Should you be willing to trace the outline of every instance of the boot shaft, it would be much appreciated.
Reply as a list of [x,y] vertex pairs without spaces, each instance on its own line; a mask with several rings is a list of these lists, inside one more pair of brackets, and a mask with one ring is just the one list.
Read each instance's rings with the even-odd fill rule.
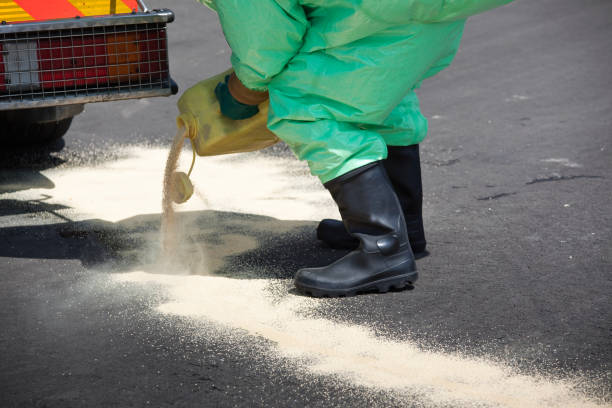
[[406,218],[417,217],[421,218],[422,210],[422,201],[423,197],[420,158],[419,144],[408,146],[388,146],[388,157],[383,162],[385,168],[402,207]]
[[352,171],[325,184],[337,204],[344,223],[349,234],[360,240],[362,247],[369,251],[383,251],[383,253],[391,253],[408,243],[408,236],[401,206],[385,170],[381,162],[375,162]]
[[411,146],[388,146],[388,158],[383,162],[388,175],[402,207],[410,241],[415,252],[424,252],[426,247],[426,242],[422,214],[422,205],[423,197],[419,145],[413,145]]

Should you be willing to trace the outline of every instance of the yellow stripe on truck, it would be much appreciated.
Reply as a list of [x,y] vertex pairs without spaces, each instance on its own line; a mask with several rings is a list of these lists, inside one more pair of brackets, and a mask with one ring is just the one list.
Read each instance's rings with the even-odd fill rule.
[[[113,13],[117,14],[126,13],[130,13],[132,10],[124,3],[120,0],[67,0],[85,16],[107,15]],[[113,6],[113,2],[115,7],[115,10],[112,10]]]
[[22,8],[18,4],[11,0],[0,0],[0,21],[12,22],[19,21],[28,21],[33,20],[33,17],[29,14]]

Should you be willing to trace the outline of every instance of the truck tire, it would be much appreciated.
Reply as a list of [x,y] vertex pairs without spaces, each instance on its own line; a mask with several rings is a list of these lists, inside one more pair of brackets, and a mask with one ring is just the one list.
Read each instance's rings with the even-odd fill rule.
[[53,107],[0,111],[0,144],[7,146],[33,146],[47,143],[62,138],[70,127],[73,117],[83,110],[83,104],[79,105],[72,105]]
[[2,140],[3,145],[12,146],[34,145],[46,143],[63,137],[72,122],[72,117],[53,122],[10,122],[6,123],[2,131],[3,135]]

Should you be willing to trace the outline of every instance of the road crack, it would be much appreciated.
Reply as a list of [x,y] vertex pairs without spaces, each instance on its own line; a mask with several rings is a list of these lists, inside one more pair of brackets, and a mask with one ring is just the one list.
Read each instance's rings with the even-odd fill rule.
[[547,182],[564,181],[578,179],[602,179],[606,177],[595,175],[574,175],[568,176],[554,175],[549,177],[543,178],[536,178],[526,183],[526,185],[530,185],[538,183]]
[[518,192],[510,192],[506,193],[501,193],[490,196],[482,197],[477,198],[478,201],[482,201],[495,200],[503,197],[510,196],[518,194]]

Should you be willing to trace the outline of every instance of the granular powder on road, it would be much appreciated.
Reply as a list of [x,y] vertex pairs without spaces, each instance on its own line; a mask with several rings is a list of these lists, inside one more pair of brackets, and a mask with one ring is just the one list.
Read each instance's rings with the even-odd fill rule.
[[[317,220],[321,217],[339,217],[338,213],[328,192],[323,189],[316,178],[307,176],[308,170],[304,163],[288,158],[272,158],[256,153],[248,153],[214,157],[198,158],[191,179],[195,187],[194,196],[187,202],[175,207],[176,212],[199,211],[207,209],[268,216],[283,220]],[[3,195],[4,198],[27,201],[42,200],[46,203],[66,207],[56,209],[57,214],[75,221],[94,219],[117,222],[136,216],[148,214],[161,214],[162,191],[160,187],[168,154],[168,148],[150,148],[130,147],[116,152],[125,158],[92,167],[56,168],[39,172],[53,183],[53,188],[33,188]],[[191,162],[191,154],[183,154],[178,163],[179,170],[187,170]]]
[[212,321],[252,336],[265,338],[275,344],[275,350],[284,357],[306,361],[307,369],[314,374],[334,374],[360,385],[426,398],[430,406],[448,405],[460,407],[490,406],[516,408],[586,408],[603,406],[573,392],[577,383],[518,374],[508,367],[482,359],[470,358],[456,354],[423,351],[409,342],[398,342],[376,337],[368,327],[333,322],[329,320],[308,316],[321,304],[317,300],[285,292],[279,302],[278,291],[272,296],[269,287],[277,282],[266,279],[238,279],[210,276],[180,276],[152,274],[140,271],[115,275],[115,281],[143,284],[152,283],[161,286],[171,300],[158,306],[157,310],[162,313]]
[[[231,334],[259,336],[275,344],[271,352],[300,363],[313,374],[331,374],[362,385],[425,399],[430,406],[560,407],[597,407],[604,406],[573,392],[580,380],[557,381],[544,377],[521,375],[501,364],[454,354],[423,351],[410,342],[400,342],[378,337],[366,326],[338,323],[312,315],[326,303],[289,293],[290,282],[283,279],[257,279],[259,271],[235,271],[237,276],[249,276],[253,279],[235,279],[210,273],[224,262],[222,251],[211,258],[219,265],[212,266],[203,262],[193,272],[204,276],[185,276],[183,268],[165,268],[164,274],[147,273],[157,269],[142,268],[138,271],[119,271],[112,277],[123,285],[146,284],[147,288],[167,294],[169,301],[156,307],[160,313],[211,321],[228,328]],[[327,217],[337,217],[337,211],[329,195],[298,161],[255,154],[245,154],[199,160],[192,176],[197,191],[188,202],[177,207],[179,220],[182,211],[197,212],[206,209],[273,217],[277,220],[317,220]],[[134,148],[124,152],[130,157],[96,167],[53,169],[42,172],[56,187],[52,189],[34,189],[5,194],[5,198],[24,200],[44,200],[49,204],[58,204],[57,215],[75,220],[101,219],[119,224],[137,216],[160,214],[162,172],[167,150]],[[233,254],[254,249],[258,242],[221,229],[224,224],[209,217],[207,227],[229,237]],[[180,230],[181,235],[197,240],[199,227],[193,225]],[[159,241],[150,243],[151,248],[159,247]],[[198,189],[206,192],[206,201]],[[180,161],[181,168],[190,164]]]

